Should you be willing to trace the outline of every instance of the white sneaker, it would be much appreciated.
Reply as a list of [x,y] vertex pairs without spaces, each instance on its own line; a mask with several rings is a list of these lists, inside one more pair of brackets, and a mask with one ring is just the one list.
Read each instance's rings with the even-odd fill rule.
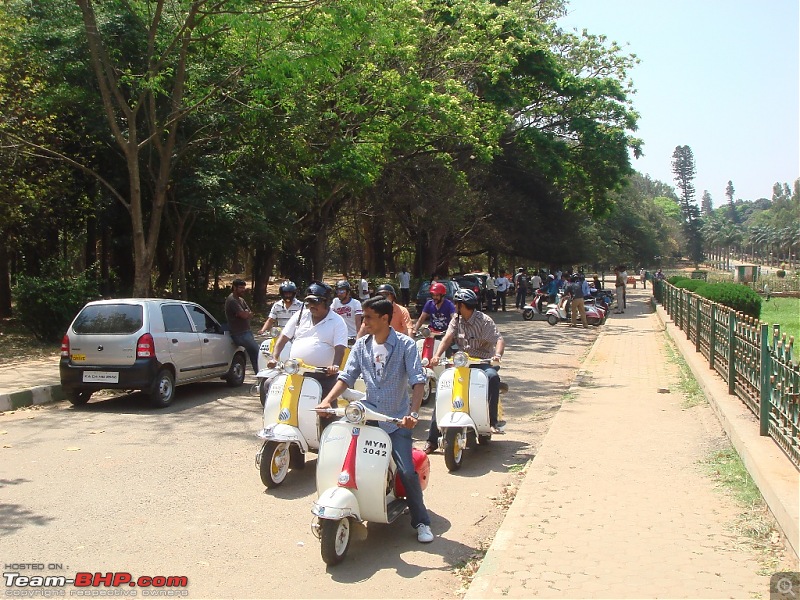
[[418,537],[418,541],[422,543],[429,543],[434,540],[434,536],[431,529],[429,525],[421,524],[417,526]]

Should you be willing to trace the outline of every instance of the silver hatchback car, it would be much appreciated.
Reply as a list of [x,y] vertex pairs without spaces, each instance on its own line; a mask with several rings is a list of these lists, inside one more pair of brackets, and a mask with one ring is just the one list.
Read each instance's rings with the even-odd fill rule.
[[88,402],[93,392],[104,389],[127,390],[142,390],[148,393],[154,406],[164,408],[172,402],[176,385],[214,378],[223,378],[232,386],[240,386],[244,381],[246,358],[245,350],[235,344],[216,319],[198,304],[176,300],[135,298],[97,301],[86,304],[74,319],[62,341],[60,365],[60,376],[62,388],[73,405],[81,405]]

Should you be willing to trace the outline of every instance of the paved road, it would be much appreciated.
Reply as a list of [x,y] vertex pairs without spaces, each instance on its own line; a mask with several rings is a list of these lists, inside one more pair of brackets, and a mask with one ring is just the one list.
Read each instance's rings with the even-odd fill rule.
[[[137,575],[187,576],[191,598],[246,597],[255,598],[360,597],[447,598],[456,595],[462,583],[454,571],[493,538],[502,520],[503,491],[520,477],[514,472],[534,456],[560,403],[597,332],[523,322],[516,311],[496,316],[508,343],[502,374],[512,389],[504,399],[507,435],[496,436],[489,448],[470,451],[459,474],[447,474],[441,454],[433,455],[431,484],[425,494],[437,540],[422,547],[404,519],[390,526],[370,526],[368,538],[354,543],[345,563],[328,571],[320,559],[318,541],[310,534],[310,506],[315,493],[313,466],[295,474],[275,493],[265,493],[253,461],[260,442],[252,434],[261,426],[258,400],[218,382],[179,388],[174,406],[162,411],[151,410],[142,395],[125,395],[74,408],[64,402],[0,415],[0,529],[4,563],[60,563],[64,570],[46,573],[68,575],[77,571],[125,571]],[[417,439],[424,440],[426,421],[414,432]]]

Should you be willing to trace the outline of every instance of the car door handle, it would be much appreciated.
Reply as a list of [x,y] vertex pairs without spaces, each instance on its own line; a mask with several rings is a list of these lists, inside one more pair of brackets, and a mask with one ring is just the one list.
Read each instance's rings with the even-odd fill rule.
[[211,341],[207,338],[204,338],[203,341],[204,343],[208,343]]
[[174,344],[177,344],[178,343],[178,339],[174,338],[170,341]]

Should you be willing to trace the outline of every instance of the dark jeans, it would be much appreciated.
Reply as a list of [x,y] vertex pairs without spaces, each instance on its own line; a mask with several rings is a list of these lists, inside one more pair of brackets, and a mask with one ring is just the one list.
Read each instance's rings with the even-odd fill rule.
[[402,305],[407,307],[409,305],[410,299],[410,289],[408,288],[400,288],[401,303]]
[[[332,376],[320,373],[309,373],[303,376],[315,379],[321,384],[322,392],[320,400],[324,399],[333,388],[338,378],[338,375],[332,375]],[[333,422],[339,419],[335,416],[319,416],[319,434],[321,435],[325,428]],[[338,399],[334,399],[331,404],[334,409],[338,406]]]
[[231,334],[231,338],[234,343],[245,348],[246,351],[250,359],[254,374],[258,373],[259,344],[255,341],[253,333],[249,331],[237,334]]
[[526,286],[519,286],[517,290],[516,299],[516,308],[523,308],[526,302],[527,288]]
[[507,291],[497,291],[496,295],[495,304],[495,310],[499,310],[501,305],[504,312],[506,309],[506,297]]
[[[496,426],[498,419],[498,411],[500,387],[499,367],[495,367],[489,364],[482,364],[478,365],[471,365],[471,368],[482,369],[488,378],[488,384],[489,418],[491,426]],[[428,441],[435,446],[438,446],[438,440],[441,434],[436,422],[436,410],[434,406],[428,438]]]
[[423,495],[419,478],[415,471],[412,454],[412,431],[405,428],[399,428],[389,435],[392,442],[392,455],[396,464],[401,480],[406,491],[406,498],[410,513],[412,526],[416,527],[420,524],[430,525],[430,518],[423,501]]

